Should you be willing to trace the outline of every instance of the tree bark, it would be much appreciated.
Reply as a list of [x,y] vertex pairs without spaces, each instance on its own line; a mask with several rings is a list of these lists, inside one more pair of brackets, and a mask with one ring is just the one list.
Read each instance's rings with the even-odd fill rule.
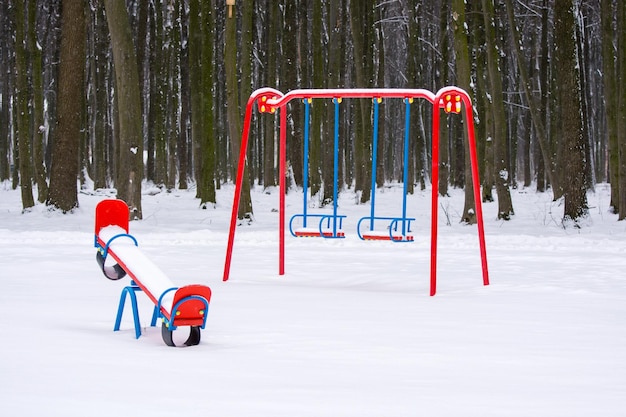
[[[452,7],[454,42],[457,85],[471,95],[471,88],[470,81],[471,77],[467,27],[465,16],[465,4],[464,0],[454,0]],[[460,221],[467,224],[474,224],[477,222],[473,186],[469,144],[469,140],[467,136],[467,121],[463,124],[464,152],[464,191],[465,193],[463,213]]]
[[11,96],[11,82],[12,76],[10,68],[12,67],[9,51],[14,48],[10,44],[11,35],[13,31],[10,24],[9,15],[9,2],[0,2],[0,73],[5,74],[5,77],[0,77],[0,94],[2,98],[0,101],[0,183],[10,179],[9,136],[10,107],[8,98]]
[[619,176],[618,185],[619,183],[619,200],[618,204],[620,208],[618,219],[623,221],[626,217],[626,83],[623,81],[626,80],[626,6],[623,1],[617,1],[617,32],[618,58],[618,74],[617,79],[620,80],[618,87],[617,130],[618,134]]
[[[355,81],[356,87],[365,88],[372,88],[374,77],[372,62],[374,56],[373,52],[374,32],[373,7],[371,3],[351,0],[350,5],[350,22],[354,51]],[[370,140],[372,134],[371,117],[371,104],[366,100],[359,100],[355,107],[355,142],[354,147],[355,161],[355,191],[361,191],[360,204],[369,201],[371,192],[371,171],[369,162],[371,151]]]
[[215,157],[216,149],[215,145],[214,114],[213,104],[215,95],[213,90],[214,76],[213,31],[215,27],[215,16],[214,5],[211,0],[195,0],[190,2],[189,57],[190,66],[192,139],[196,166],[197,192],[196,197],[200,199],[200,207],[204,208],[216,202],[216,191],[215,180],[216,164]]
[[9,144],[9,140],[10,136],[9,132],[10,108],[8,99],[11,95],[11,81],[13,74],[11,74],[12,62],[9,51],[14,49],[11,42],[13,31],[9,17],[10,2],[0,2],[0,73],[6,75],[0,78],[0,116],[0,182],[10,179]]
[[180,134],[179,116],[180,110],[180,90],[179,86],[180,74],[180,53],[181,47],[179,5],[180,0],[175,0],[172,6],[167,9],[169,24],[166,31],[166,38],[168,42],[167,53],[167,67],[168,79],[167,83],[169,92],[167,98],[167,138],[168,142],[167,163],[167,172],[166,189],[170,191],[176,188],[177,168],[178,139]]
[[[347,130],[342,122],[348,102],[339,105],[338,149],[335,149],[334,137],[335,133],[335,105],[329,100],[326,107],[324,126],[327,132],[323,134],[321,153],[322,163],[321,177],[324,185],[323,190],[322,205],[334,204],[334,186],[340,192],[342,188],[341,168],[339,163],[337,175],[337,183],[335,184],[335,171],[334,166],[335,152],[337,152],[337,158],[341,158],[341,148],[343,140],[347,134]],[[328,0],[327,31],[323,37],[328,39],[328,44],[326,58],[324,65],[325,71],[323,71],[324,82],[323,86],[330,88],[341,88],[340,66],[341,62],[342,46],[339,31],[341,27],[341,18],[339,0]],[[362,194],[361,203],[370,199],[369,191],[363,189],[363,193],[367,193],[367,199]],[[358,105],[363,104],[367,100],[359,100]],[[357,139],[356,144],[362,143],[363,139]],[[361,30],[368,30],[365,25]],[[361,149],[363,145],[356,145]]]
[[[202,153],[200,157],[202,161],[201,182],[203,187],[201,201],[203,208],[207,203],[216,204],[216,189],[219,184],[216,169],[216,153],[218,137],[215,127],[215,113],[216,93],[214,88],[215,76],[215,60],[214,47],[216,26],[215,0],[203,0],[202,7],[203,20],[202,25],[203,29],[206,33],[202,45],[202,79],[201,83],[203,96],[202,103],[203,121]],[[228,154],[224,150],[224,155]]]
[[[262,181],[265,188],[277,186],[278,182],[278,176],[277,167],[275,163],[276,155],[278,151],[275,146],[278,120],[275,114],[273,115],[268,114],[261,117],[264,125],[262,168]],[[278,49],[278,29],[275,25],[271,25],[268,29],[267,47],[265,49],[266,57],[265,64],[267,68],[269,80],[274,80],[273,74],[277,74]],[[279,21],[279,2],[275,0],[270,0],[268,3],[267,16],[269,21],[274,22]]]
[[181,21],[180,64],[180,87],[181,91],[180,95],[181,105],[180,120],[179,118],[180,130],[178,140],[178,170],[179,174],[178,185],[179,189],[188,189],[189,165],[189,158],[188,156],[189,148],[188,144],[190,140],[189,134],[190,100],[189,63],[188,59],[189,53],[189,32],[188,28],[189,20],[188,8],[184,2],[179,2],[179,14]]
[[[237,18],[236,10],[233,10],[232,17],[226,17],[225,49],[226,87],[228,115],[228,127],[231,144],[231,155],[234,157],[233,166],[237,166],[236,159],[239,155],[241,136],[241,120],[239,104],[238,82],[237,77],[238,72],[237,65],[237,55],[236,22]],[[239,220],[246,219],[250,221],[253,219],[253,209],[250,191],[250,179],[248,175],[248,169],[244,168],[243,178],[238,216]],[[239,161],[245,163],[247,166],[247,161]],[[286,111],[282,109],[279,111]]]
[[141,195],[141,185],[143,177],[143,159],[142,112],[140,98],[140,89],[137,62],[129,19],[124,0],[104,0],[107,19],[111,40],[115,70],[116,91],[119,119],[119,135],[120,141],[118,153],[118,170],[115,183],[117,190],[117,197],[125,201],[129,208],[129,219],[134,220],[142,218]]
[[536,101],[533,95],[529,77],[526,69],[528,64],[524,60],[520,51],[519,36],[515,19],[513,5],[511,0],[505,0],[507,15],[511,33],[512,41],[512,51],[518,63],[518,69],[520,77],[521,86],[524,92],[534,128],[545,167],[548,167],[546,172],[549,181],[555,190],[560,188],[558,177],[554,172],[555,166],[550,156],[548,140],[540,109],[537,105]]
[[77,179],[79,168],[79,153],[83,118],[84,90],[84,76],[86,25],[84,12],[85,4],[81,1],[65,1],[62,6],[62,16],[61,49],[59,72],[58,110],[58,122],[53,150],[50,178],[50,186],[47,205],[56,207],[64,212],[70,211],[78,206]]
[[36,22],[36,1],[32,0],[28,2],[29,26],[29,49],[32,59],[32,86],[33,94],[32,98],[33,142],[33,158],[34,178],[37,185],[37,189],[38,195],[37,200],[41,203],[45,202],[48,192],[47,174],[44,159],[44,98],[42,70],[42,53],[38,39],[38,34]]
[[[298,27],[297,16],[298,2],[294,0],[285,1],[285,23],[283,33],[283,50],[284,62],[281,68],[281,79],[285,82],[281,87],[282,91],[288,91],[300,88],[300,63],[298,58],[300,53],[298,39]],[[302,173],[303,166],[302,162],[303,154],[303,132],[302,128],[303,108],[301,101],[294,101],[288,105],[288,122],[287,157],[293,173],[293,177],[297,184],[301,184],[303,176]]]
[[511,177],[507,162],[507,123],[503,100],[502,80],[498,62],[499,58],[494,27],[494,6],[492,0],[482,0],[482,6],[486,33],[487,67],[491,96],[491,105],[494,115],[494,135],[493,139],[494,153],[495,183],[498,200],[498,219],[509,220],[514,213],[510,192]]
[[108,35],[108,30],[105,19],[104,6],[99,2],[91,14],[91,43],[90,47],[91,73],[89,89],[91,94],[90,101],[90,114],[88,118],[92,137],[91,145],[92,159],[90,174],[94,184],[94,189],[99,189],[107,187],[109,178],[107,171],[109,166],[107,159],[107,143],[111,141],[107,129],[108,113],[109,107],[107,81],[107,73],[108,59],[107,52],[109,48]]
[[153,22],[152,29],[152,38],[150,56],[150,108],[149,125],[152,129],[152,134],[148,138],[147,166],[148,180],[152,180],[158,187],[165,187],[167,180],[167,147],[168,141],[166,129],[166,103],[168,91],[167,68],[167,55],[165,33],[165,15],[164,11],[165,7],[162,2],[154,2],[151,18]]
[[[327,103],[321,100],[314,100],[311,109],[311,120],[306,122],[310,127],[309,181],[311,198],[319,193],[322,188],[321,173],[323,169],[322,158],[322,142],[324,135],[322,134],[329,122],[324,120],[325,111]],[[312,0],[312,12],[311,47],[312,54],[311,77],[311,83],[310,88],[322,88],[324,85],[324,70],[323,33],[322,0]],[[320,200],[323,201],[323,196],[320,196]]]
[[25,16],[24,3],[21,1],[15,1],[15,55],[16,89],[17,132],[19,177],[23,210],[28,212],[34,205],[32,184],[31,148],[29,126],[30,122],[29,115],[29,100],[30,96],[28,82],[28,59],[26,47]]
[[575,221],[587,215],[588,210],[586,197],[585,174],[585,159],[581,102],[576,40],[575,25],[574,0],[557,0],[554,5],[555,27],[554,37],[555,45],[558,45],[554,53],[557,86],[559,103],[560,135],[562,143],[562,156],[564,175],[568,180],[563,182],[565,200],[564,221]]
[[[438,192],[440,196],[448,196],[448,189],[450,181],[449,124],[447,114],[442,118],[444,122],[440,124],[439,138],[440,142],[439,151],[439,167]],[[448,62],[451,60],[450,54],[449,39],[449,30],[448,17],[450,13],[450,4],[444,1],[440,10],[441,52],[442,56],[441,58],[438,85],[442,86],[451,84]]]

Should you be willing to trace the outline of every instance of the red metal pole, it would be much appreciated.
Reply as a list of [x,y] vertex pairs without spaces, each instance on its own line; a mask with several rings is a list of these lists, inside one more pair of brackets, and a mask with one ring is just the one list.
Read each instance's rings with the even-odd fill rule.
[[484,285],[489,285],[488,266],[486,252],[486,248],[484,232],[484,227],[480,187],[478,161],[477,157],[472,105],[470,98],[465,94],[461,95],[464,103],[466,114],[466,121],[467,125],[473,183],[474,197],[477,220],[481,260]]
[[433,206],[431,238],[431,296],[436,294],[436,259],[437,231],[436,227],[437,211],[438,185],[438,164],[438,150],[440,107],[444,106],[442,98],[447,94],[452,94],[460,97],[463,102],[465,109],[466,122],[468,131],[468,141],[471,165],[475,207],[476,212],[480,251],[484,285],[489,285],[488,266],[486,254],[486,248],[484,232],[484,224],[480,188],[479,172],[473,118],[472,102],[467,92],[457,87],[445,87],[437,92],[434,103],[433,124],[433,166],[432,173],[433,177],[432,182],[433,186],[432,195]]
[[269,88],[265,88],[254,91],[247,102],[246,111],[242,133],[242,137],[240,145],[238,165],[231,216],[229,234],[226,253],[223,277],[223,281],[227,281],[229,278],[230,267],[232,258],[232,252],[238,212],[240,201],[240,197],[244,170],[246,161],[247,147],[251,122],[252,113],[254,104],[258,97],[264,95],[283,95],[277,90]]
[[249,101],[246,111],[242,136],[236,180],[235,186],[229,233],[223,277],[223,281],[227,281],[229,277],[230,268],[232,256],[232,250],[240,201],[243,176],[246,160],[248,136],[250,126],[252,106]]
[[286,142],[287,120],[287,107],[285,106],[280,109],[280,133],[279,156],[279,190],[280,194],[279,199],[279,275],[284,275],[285,271],[285,204],[286,182]]
[[438,220],[438,210],[439,156],[439,142],[440,120],[440,105],[439,100],[441,96],[437,95],[433,104],[432,139],[432,167],[431,182],[432,186],[431,195],[431,248],[430,271],[430,296],[436,295],[437,257],[437,242]]

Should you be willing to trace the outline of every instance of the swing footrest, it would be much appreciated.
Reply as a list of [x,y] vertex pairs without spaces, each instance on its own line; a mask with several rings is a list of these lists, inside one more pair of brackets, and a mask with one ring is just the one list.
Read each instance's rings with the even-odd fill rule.
[[[360,219],[357,225],[357,232],[360,239],[365,240],[380,240],[396,242],[413,242],[414,238],[410,228],[411,222],[415,220],[414,218],[398,217],[376,217],[368,216]],[[386,230],[382,231],[378,231],[374,230],[374,225],[375,221],[385,221],[389,222]],[[361,232],[361,225],[364,221],[368,221],[370,230]]]
[[345,232],[342,230],[338,230],[333,234],[333,230],[323,230],[321,233],[318,229],[312,228],[301,228],[293,231],[294,236],[299,237],[324,237],[328,238],[337,237],[345,237]]
[[395,233],[391,234],[386,232],[369,231],[361,234],[361,238],[364,240],[372,240],[391,241],[395,241],[412,242],[414,239],[413,235],[409,234],[404,235]]
[[[345,234],[342,229],[343,219],[347,217],[345,215],[323,214],[310,214],[296,214],[291,217],[289,224],[289,230],[293,237],[311,237],[334,238],[345,238]],[[317,227],[306,227],[307,221],[313,218],[319,219]],[[298,228],[294,228],[294,220],[301,218],[303,227]]]

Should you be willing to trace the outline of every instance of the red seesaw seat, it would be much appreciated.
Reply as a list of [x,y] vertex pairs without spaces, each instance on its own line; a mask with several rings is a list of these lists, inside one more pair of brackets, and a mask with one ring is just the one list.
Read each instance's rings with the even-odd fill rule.
[[[103,200],[96,206],[95,237],[95,246],[98,250],[97,258],[103,272],[107,278],[115,280],[120,279],[127,275],[132,279],[131,285],[123,289],[114,330],[119,330],[122,315],[126,297],[129,296],[132,304],[137,339],[141,334],[135,293],[142,290],[155,305],[151,326],[155,326],[158,318],[162,318],[162,335],[166,344],[173,346],[172,332],[179,326],[190,326],[190,335],[185,344],[189,346],[200,344],[200,329],[205,328],[211,294],[210,288],[203,285],[190,285],[177,288],[159,267],[150,260],[140,249],[135,238],[129,234],[128,207],[123,200]],[[107,264],[107,259],[114,259],[115,265],[110,260]]]

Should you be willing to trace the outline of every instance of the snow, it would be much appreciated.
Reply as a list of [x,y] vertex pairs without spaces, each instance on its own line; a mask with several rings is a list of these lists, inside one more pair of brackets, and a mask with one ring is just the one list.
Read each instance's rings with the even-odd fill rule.
[[[350,192],[342,193],[340,204],[346,239],[287,238],[285,276],[278,276],[278,192],[253,191],[255,222],[238,228],[229,282],[221,282],[233,188],[222,186],[215,209],[199,210],[194,190],[143,195],[144,220],[131,222],[130,229],[141,249],[176,285],[206,284],[214,291],[201,345],[176,349],[163,344],[159,329],[148,327],[153,307],[144,295],[138,295],[143,336],[135,340],[131,314],[125,313],[120,332],[112,331],[121,290],[129,280],[107,281],[97,266],[93,244],[94,209],[98,201],[113,196],[106,190],[79,194],[80,209],[66,216],[40,206],[22,215],[19,192],[0,186],[0,335],[0,403],[5,416],[259,416],[438,416],[547,416],[554,417],[623,416],[626,409],[626,280],[623,273],[626,248],[626,225],[609,212],[609,187],[601,184],[589,197],[590,218],[581,229],[562,228],[563,204],[531,189],[511,190],[516,215],[508,222],[497,220],[497,203],[483,205],[491,285],[483,287],[476,227],[457,223],[463,211],[463,193],[457,189],[440,201],[438,294],[429,298],[430,190],[408,197],[408,212],[412,217],[413,244],[358,240],[355,228],[357,220],[370,212],[368,205],[356,205]],[[377,214],[400,215],[402,186],[391,185],[377,194]],[[288,216],[301,210],[302,193],[291,191],[287,197]],[[186,340],[183,328],[173,334]]]

